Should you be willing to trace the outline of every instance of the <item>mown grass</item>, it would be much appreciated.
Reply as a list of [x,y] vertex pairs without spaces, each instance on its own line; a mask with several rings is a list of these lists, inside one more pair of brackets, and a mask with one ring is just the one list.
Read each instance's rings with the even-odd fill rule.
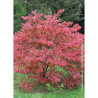
[[73,90],[67,90],[63,92],[64,91],[60,92],[46,93],[28,93],[26,92],[22,93],[17,90],[14,90],[14,98],[84,98],[84,94],[82,93],[80,87],[79,89]]
[[26,76],[22,74],[18,73],[16,74],[14,74],[14,98],[84,98],[84,87],[82,90],[80,85],[79,87],[78,87],[73,90],[67,90],[69,89],[62,91],[55,91],[50,93],[50,92],[45,91],[44,87],[42,86],[44,85],[38,85],[36,89],[35,90],[35,91],[28,92],[20,88],[20,84],[22,80],[23,81],[27,79],[28,80]]

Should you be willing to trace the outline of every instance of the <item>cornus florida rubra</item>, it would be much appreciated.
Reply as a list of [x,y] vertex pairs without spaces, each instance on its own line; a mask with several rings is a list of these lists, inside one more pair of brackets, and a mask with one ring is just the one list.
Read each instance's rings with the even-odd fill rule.
[[[50,83],[50,84],[54,83],[55,86],[59,85],[62,83],[64,85],[65,89],[66,87],[70,89],[74,88],[74,86],[81,85],[81,75],[83,72],[83,68],[84,61],[80,59],[82,59],[84,58],[82,53],[83,49],[82,49],[84,41],[84,35],[83,35],[78,32],[81,28],[78,24],[73,25],[73,23],[64,21],[61,23],[59,18],[60,12],[61,14],[64,10],[62,9],[57,12],[57,13],[52,16],[53,15],[47,15],[39,14],[35,11],[32,11],[32,14],[30,14],[27,16],[22,16],[20,17],[26,21],[25,23],[22,23],[22,27],[18,33],[17,31],[14,35],[14,70],[17,74],[19,72],[25,74],[27,74],[29,78],[30,77],[34,78],[37,82],[44,83]],[[28,88],[25,82],[21,85],[26,89],[31,90],[31,84]],[[22,66],[22,70],[21,68]]]

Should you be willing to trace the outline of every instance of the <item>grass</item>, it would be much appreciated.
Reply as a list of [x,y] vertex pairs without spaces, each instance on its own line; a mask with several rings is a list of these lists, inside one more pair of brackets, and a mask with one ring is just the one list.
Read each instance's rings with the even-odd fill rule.
[[68,90],[63,92],[59,92],[47,93],[28,93],[26,92],[22,93],[17,90],[14,90],[14,98],[84,98],[84,94],[82,92],[81,94],[81,89],[79,88],[75,90]]
[[51,92],[52,93],[43,91],[41,90],[44,89],[44,87],[42,85],[38,86],[37,87],[36,91],[35,92],[31,91],[31,92],[24,91],[24,90],[20,88],[20,84],[22,80],[23,81],[28,78],[24,75],[19,73],[15,74],[14,75],[14,98],[84,98],[84,92],[83,94],[84,87],[82,91],[81,89],[81,86],[78,87],[73,90],[68,90],[68,89],[63,91],[59,91]]

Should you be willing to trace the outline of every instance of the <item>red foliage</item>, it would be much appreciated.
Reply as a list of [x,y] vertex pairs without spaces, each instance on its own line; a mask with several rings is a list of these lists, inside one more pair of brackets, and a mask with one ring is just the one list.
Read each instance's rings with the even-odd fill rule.
[[[14,36],[14,66],[15,64],[14,71],[16,72],[25,73],[23,74],[28,74],[29,77],[35,78],[38,82],[43,83],[50,83],[54,82],[54,84],[59,84],[63,83],[65,87],[71,89],[76,85],[80,85],[81,83],[81,76],[84,67],[82,67],[83,65],[82,58],[83,60],[82,48],[84,41],[84,35],[83,35],[78,32],[81,28],[78,24],[73,25],[73,23],[64,21],[61,23],[59,18],[59,14],[63,12],[65,10],[59,10],[57,13],[52,16],[50,15],[43,16],[43,14],[37,14],[37,12],[36,11],[32,11],[32,13],[25,17],[23,15],[22,18],[27,22],[23,23],[22,22],[22,27],[20,31],[15,33]],[[68,77],[64,72],[65,70],[65,72],[69,73]],[[63,71],[59,71],[59,69],[60,67]],[[42,18],[44,17],[45,19]],[[23,69],[20,68],[22,67]],[[55,69],[57,69],[58,67],[58,70]]]
[[26,90],[31,91],[32,90],[31,85],[32,87],[31,83],[29,86],[28,82],[22,82],[21,85],[21,87],[25,89]]

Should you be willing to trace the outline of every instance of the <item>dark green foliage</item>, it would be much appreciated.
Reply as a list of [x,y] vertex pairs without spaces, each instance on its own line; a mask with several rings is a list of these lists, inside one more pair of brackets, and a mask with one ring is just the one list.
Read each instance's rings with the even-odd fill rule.
[[65,9],[65,11],[61,16],[61,18],[64,22],[64,20],[69,21],[73,21],[73,22],[82,20],[84,18],[79,16],[83,15],[82,14],[83,2],[83,0],[42,0],[44,1],[48,4],[46,5],[52,9],[52,13],[56,13],[59,9]]
[[14,0],[14,32],[18,31],[20,29],[22,20],[20,17],[20,16],[24,16],[29,14],[29,12],[30,14],[32,10],[37,10],[38,13],[48,14],[52,15],[58,11],[60,9],[65,9],[64,13],[62,13],[60,17],[62,21],[71,21],[75,23],[79,23],[82,27],[82,30],[80,31],[85,32],[83,31],[84,29],[84,11],[83,13],[84,9],[84,0]]
[[52,14],[51,8],[48,8],[46,4],[46,3],[41,2],[41,0],[14,0],[14,32],[16,32],[20,29],[21,25],[21,21],[22,23],[23,21],[20,16],[24,16],[29,14],[29,12],[30,14],[32,10],[37,10],[38,13],[48,14]]
[[38,13],[49,14],[51,14],[52,13],[51,8],[47,6],[46,2],[42,2],[42,0],[21,0],[19,1],[23,2],[26,9],[26,11],[28,14],[31,13],[32,10],[37,10]]
[[56,13],[59,9],[65,9],[64,13],[62,13],[60,17],[63,22],[64,20],[67,21],[71,21],[75,23],[79,23],[82,28],[80,31],[83,35],[84,33],[84,0],[41,0],[41,2],[43,2],[47,4],[47,6],[51,8],[52,12],[52,14]]
[[21,16],[27,15],[26,14],[26,10],[24,6],[23,7],[23,3],[18,0],[14,0],[14,32],[16,32],[20,29],[22,20],[20,17]]

